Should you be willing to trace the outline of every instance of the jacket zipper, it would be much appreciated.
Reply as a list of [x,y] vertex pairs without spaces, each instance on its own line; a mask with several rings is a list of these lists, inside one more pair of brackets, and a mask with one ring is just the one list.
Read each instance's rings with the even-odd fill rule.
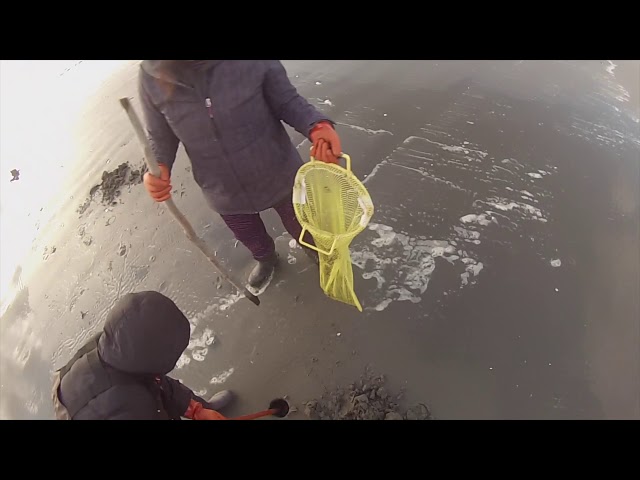
[[223,144],[219,139],[218,132],[213,113],[213,106],[212,101],[210,97],[205,97],[205,107],[210,118],[213,131],[214,138],[219,144],[225,159],[230,169],[236,178],[236,180],[240,186],[246,197],[252,205],[251,198],[240,180],[239,176],[235,170],[234,166],[229,162],[229,158]]
[[213,120],[212,102],[210,98],[208,96],[205,100],[205,105],[207,109],[208,113],[210,119]]
[[[213,130],[214,136],[217,142],[219,140],[218,135],[218,130],[216,126],[214,118],[213,111],[212,101],[210,97],[206,97],[205,100],[205,107],[207,110],[208,115],[210,119]],[[225,153],[226,156],[226,152],[222,152]]]

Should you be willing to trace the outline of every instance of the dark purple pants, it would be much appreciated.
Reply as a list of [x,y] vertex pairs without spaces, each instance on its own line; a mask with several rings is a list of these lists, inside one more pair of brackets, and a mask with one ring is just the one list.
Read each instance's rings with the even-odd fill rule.
[[[222,218],[234,234],[236,239],[248,248],[256,260],[263,260],[273,254],[275,250],[275,245],[273,240],[267,232],[259,213],[254,214],[226,215],[221,215]],[[286,230],[297,242],[303,229],[302,228],[296,217],[291,199],[292,198],[288,198],[273,207],[279,215]]]

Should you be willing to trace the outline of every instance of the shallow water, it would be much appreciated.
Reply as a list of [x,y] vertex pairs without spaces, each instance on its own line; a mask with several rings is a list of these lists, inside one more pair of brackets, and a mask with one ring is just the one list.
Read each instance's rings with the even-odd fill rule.
[[[640,192],[639,62],[566,62],[284,61],[299,92],[337,121],[345,150],[352,157],[356,174],[365,182],[377,209],[371,224],[352,244],[356,289],[365,313],[326,299],[318,288],[317,273],[271,213],[264,215],[285,260],[258,309],[225,286],[163,209],[153,204],[138,185],[123,193],[122,204],[109,208],[94,205],[79,218],[75,210],[104,171],[127,161],[137,166],[143,157],[117,100],[129,95],[138,108],[135,89],[137,62],[81,62],[60,77],[56,66],[48,65],[49,77],[30,64],[28,76],[2,63],[1,226],[3,316],[0,324],[1,418],[51,418],[50,377],[101,324],[117,297],[127,292],[153,288],[171,297],[190,319],[193,337],[174,374],[204,396],[224,386],[239,391],[237,414],[262,409],[272,398],[288,394],[294,403],[318,396],[324,387],[357,378],[367,363],[388,376],[391,387],[406,386],[408,399],[428,403],[437,418],[640,418],[639,233]],[[191,176],[182,148],[174,170],[175,201],[236,276],[245,275],[251,259],[206,205]],[[295,132],[291,136],[301,152],[308,152],[308,142]],[[11,168],[21,169],[20,181],[8,183]],[[52,79],[45,90],[33,88],[43,78]],[[44,260],[43,249],[57,249]]]

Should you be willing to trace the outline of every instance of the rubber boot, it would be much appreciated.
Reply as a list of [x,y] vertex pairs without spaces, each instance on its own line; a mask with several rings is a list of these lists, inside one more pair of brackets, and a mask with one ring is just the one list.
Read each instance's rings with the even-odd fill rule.
[[234,399],[233,393],[229,390],[222,390],[214,395],[208,400],[209,408],[218,411],[228,406]]
[[255,289],[260,289],[271,276],[274,272],[279,257],[275,251],[271,256],[263,260],[258,261],[256,265],[250,274],[248,280],[249,286]]

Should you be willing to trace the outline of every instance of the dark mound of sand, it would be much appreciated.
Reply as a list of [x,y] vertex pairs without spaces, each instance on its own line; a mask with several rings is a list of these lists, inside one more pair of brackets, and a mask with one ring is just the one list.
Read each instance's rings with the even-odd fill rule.
[[333,391],[325,393],[320,399],[307,402],[304,409],[305,414],[309,419],[330,420],[429,420],[433,419],[427,406],[423,404],[416,405],[404,412],[399,403],[403,397],[403,393],[392,395],[385,387],[385,379],[383,375],[375,376],[368,370],[358,382],[350,385],[346,388],[338,388]]
[[77,209],[78,213],[82,214],[88,209],[98,192],[102,193],[100,203],[103,205],[111,206],[117,204],[116,200],[120,195],[122,188],[126,186],[136,185],[142,183],[144,174],[147,170],[146,164],[138,169],[132,169],[128,162],[120,164],[116,169],[109,171],[103,171],[101,183],[92,187],[87,198]]

